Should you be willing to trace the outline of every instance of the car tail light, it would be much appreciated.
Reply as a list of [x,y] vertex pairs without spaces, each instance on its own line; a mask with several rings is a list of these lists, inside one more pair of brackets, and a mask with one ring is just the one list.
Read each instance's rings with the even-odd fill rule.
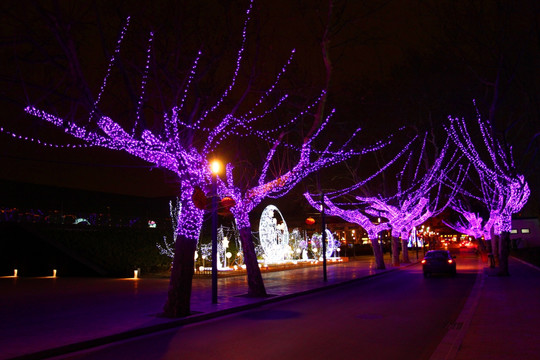
[[449,264],[453,263],[453,260],[449,259],[448,262]]
[[427,263],[426,262],[426,260],[424,259],[420,262],[423,264]]

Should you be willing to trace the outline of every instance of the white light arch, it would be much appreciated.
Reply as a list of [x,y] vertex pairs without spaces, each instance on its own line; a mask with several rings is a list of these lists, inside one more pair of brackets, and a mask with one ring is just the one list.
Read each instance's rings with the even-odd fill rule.
[[282,214],[276,206],[272,205],[268,205],[262,212],[259,224],[259,235],[260,241],[264,254],[264,258],[267,263],[278,263],[290,258],[292,251],[289,245],[289,234],[287,225]]

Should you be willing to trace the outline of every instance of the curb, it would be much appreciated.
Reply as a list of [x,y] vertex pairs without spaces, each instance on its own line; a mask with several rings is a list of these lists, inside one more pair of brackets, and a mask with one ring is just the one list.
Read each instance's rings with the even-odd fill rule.
[[523,264],[528,265],[528,266],[533,268],[539,271],[540,271],[540,267],[537,266],[526,261],[521,259],[514,256],[509,256],[512,258],[522,263]]

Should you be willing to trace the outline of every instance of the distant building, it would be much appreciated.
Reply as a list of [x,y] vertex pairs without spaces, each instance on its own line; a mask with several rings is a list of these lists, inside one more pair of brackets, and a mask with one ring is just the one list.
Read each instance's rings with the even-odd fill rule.
[[519,218],[512,220],[512,227],[510,237],[512,244],[512,248],[521,248],[540,247],[540,223],[538,218]]

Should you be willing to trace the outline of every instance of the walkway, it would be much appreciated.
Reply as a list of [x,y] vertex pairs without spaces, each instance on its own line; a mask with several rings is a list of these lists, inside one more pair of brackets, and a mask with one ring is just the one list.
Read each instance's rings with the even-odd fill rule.
[[[370,256],[359,260],[328,266],[328,281],[323,283],[321,266],[285,271],[263,273],[267,292],[273,296],[261,300],[244,297],[246,290],[245,277],[220,278],[218,304],[211,304],[210,279],[193,279],[192,310],[196,313],[188,318],[172,320],[157,317],[165,301],[168,279],[143,278],[138,280],[131,279],[29,278],[0,277],[0,359],[18,358],[39,359],[63,353],[67,350],[75,350],[187,323],[201,321],[243,309],[274,301],[360,278],[369,277],[396,270],[390,266],[385,270],[375,270]],[[492,276],[488,267],[481,272],[468,300],[454,327],[450,328],[431,360],[540,359],[540,284],[540,269],[515,259],[510,258],[510,277]]]

